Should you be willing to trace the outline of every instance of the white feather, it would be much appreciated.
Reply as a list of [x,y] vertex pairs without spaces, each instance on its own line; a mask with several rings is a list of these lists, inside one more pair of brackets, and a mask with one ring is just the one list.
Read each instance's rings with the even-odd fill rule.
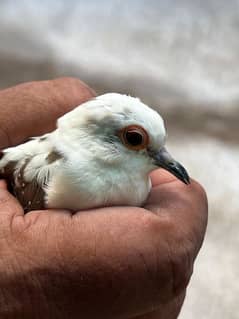
[[[151,147],[158,149],[164,146],[166,134],[163,121],[160,115],[137,99],[129,96],[114,93],[110,93],[98,97],[81,105],[58,120],[58,128],[40,141],[36,138],[27,143],[5,150],[6,154],[0,162],[0,168],[5,166],[8,161],[18,161],[16,173],[28,157],[31,159],[24,174],[27,181],[37,180],[42,186],[47,180],[46,194],[45,198],[47,208],[66,208],[76,210],[102,206],[123,205],[140,206],[146,199],[151,187],[148,173],[155,168],[150,158],[144,151],[131,151],[118,141],[107,142],[108,135],[117,130],[130,125],[136,124],[141,126],[148,132]],[[54,150],[62,154],[63,158],[51,164],[47,163],[47,156]]]

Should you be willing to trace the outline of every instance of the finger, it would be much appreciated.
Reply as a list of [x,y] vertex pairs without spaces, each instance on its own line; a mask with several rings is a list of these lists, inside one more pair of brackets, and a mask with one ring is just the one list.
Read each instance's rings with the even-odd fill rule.
[[159,185],[159,184],[168,183],[172,181],[176,181],[177,179],[176,177],[165,170],[163,169],[156,169],[158,170],[154,170],[150,175],[151,181],[153,187]]
[[7,187],[7,186],[4,180],[0,180],[0,217],[1,221],[0,223],[2,226],[3,222],[3,221],[8,220],[10,223],[13,218],[14,218],[18,216],[23,216],[24,214],[23,210],[20,204],[15,197],[8,192]]
[[205,192],[201,185],[194,181],[192,179],[190,185],[186,185],[174,178],[170,177],[166,174],[161,177],[161,173],[157,172],[154,176],[154,184],[158,186],[153,187],[145,207],[155,213],[163,219],[168,222],[174,235],[172,238],[176,239],[180,243],[190,240],[195,246],[195,257],[201,246],[205,233],[207,222],[207,214],[208,210],[207,203],[207,197]]
[[3,90],[0,93],[0,148],[3,148],[17,144],[24,141],[28,136],[36,136],[52,130],[55,128],[56,119],[76,106],[92,98],[95,94],[90,88],[78,79],[68,78],[61,78],[55,80],[35,82],[21,84],[14,87]]

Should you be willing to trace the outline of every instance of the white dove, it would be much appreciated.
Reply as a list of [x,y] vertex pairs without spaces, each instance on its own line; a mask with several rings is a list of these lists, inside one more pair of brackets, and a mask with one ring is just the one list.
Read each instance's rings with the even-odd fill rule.
[[115,93],[109,93],[97,97],[81,105],[58,119],[56,130],[40,137],[34,137],[29,141],[18,146],[5,149],[1,153],[0,168],[1,176],[7,179],[13,193],[21,203],[25,211],[47,208],[56,208],[69,209],[74,211],[98,207],[119,205],[140,206],[146,201],[151,188],[149,173],[156,168],[161,167],[169,171],[185,183],[189,184],[189,177],[185,169],[169,155],[165,148],[166,133],[162,117],[155,111],[144,104],[137,98]]

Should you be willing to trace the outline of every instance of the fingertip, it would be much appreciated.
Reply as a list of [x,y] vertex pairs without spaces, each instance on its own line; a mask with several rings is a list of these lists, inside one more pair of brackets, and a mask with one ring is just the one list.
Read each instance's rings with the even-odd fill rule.
[[161,184],[170,183],[168,182],[176,181],[177,179],[177,178],[165,170],[163,169],[157,169],[152,172],[151,171],[150,177],[152,184],[153,187],[158,185]]
[[172,179],[168,173],[163,173],[161,176],[161,172],[157,172],[154,176],[156,178],[155,183],[150,193],[145,207],[159,214],[166,214],[170,213],[170,216],[175,216],[175,212],[177,213],[176,215],[180,215],[179,212],[181,212],[184,217],[187,218],[197,215],[198,218],[203,220],[204,222],[207,221],[208,204],[206,192],[202,185],[193,179],[190,180],[190,184],[186,185],[177,179],[173,177]]
[[[203,202],[207,203],[207,196],[206,191],[202,185],[197,181],[192,178],[190,178],[190,183],[186,185],[186,184],[183,183],[173,175],[163,169],[157,169],[151,173],[150,176],[152,184],[153,190],[152,188],[152,192],[161,192],[166,188],[170,188],[170,190],[176,190],[181,192],[192,193],[197,197]],[[161,196],[153,196],[157,199],[157,197],[159,200]]]

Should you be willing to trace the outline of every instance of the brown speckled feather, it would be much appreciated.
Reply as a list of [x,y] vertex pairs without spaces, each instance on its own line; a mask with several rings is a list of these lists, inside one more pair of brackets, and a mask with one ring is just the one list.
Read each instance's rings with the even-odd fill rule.
[[[11,160],[7,161],[4,167],[1,168],[0,173],[0,177],[6,180],[8,184],[9,191],[18,199],[21,204],[23,208],[25,213],[34,210],[39,210],[44,209],[44,202],[45,193],[44,189],[47,185],[49,180],[49,170],[45,170],[42,178],[39,180],[38,176],[42,167],[38,166],[36,167],[32,165],[32,161],[34,161],[34,155],[20,160],[21,161]],[[55,151],[52,151],[45,154],[43,165],[46,167],[53,164],[57,161],[62,158],[60,154]],[[7,152],[1,150],[0,155],[0,161],[4,160],[4,156],[7,156]],[[34,177],[30,180],[26,178],[27,171],[30,171]]]
[[35,179],[31,182],[27,182],[24,178],[24,171],[28,164],[29,164],[30,160],[28,159],[22,167],[18,171],[16,175],[16,168],[17,162],[10,162],[2,169],[1,174],[1,178],[6,179],[10,191],[14,194],[21,204],[23,208],[25,213],[34,210],[39,210],[44,208],[44,190]]

